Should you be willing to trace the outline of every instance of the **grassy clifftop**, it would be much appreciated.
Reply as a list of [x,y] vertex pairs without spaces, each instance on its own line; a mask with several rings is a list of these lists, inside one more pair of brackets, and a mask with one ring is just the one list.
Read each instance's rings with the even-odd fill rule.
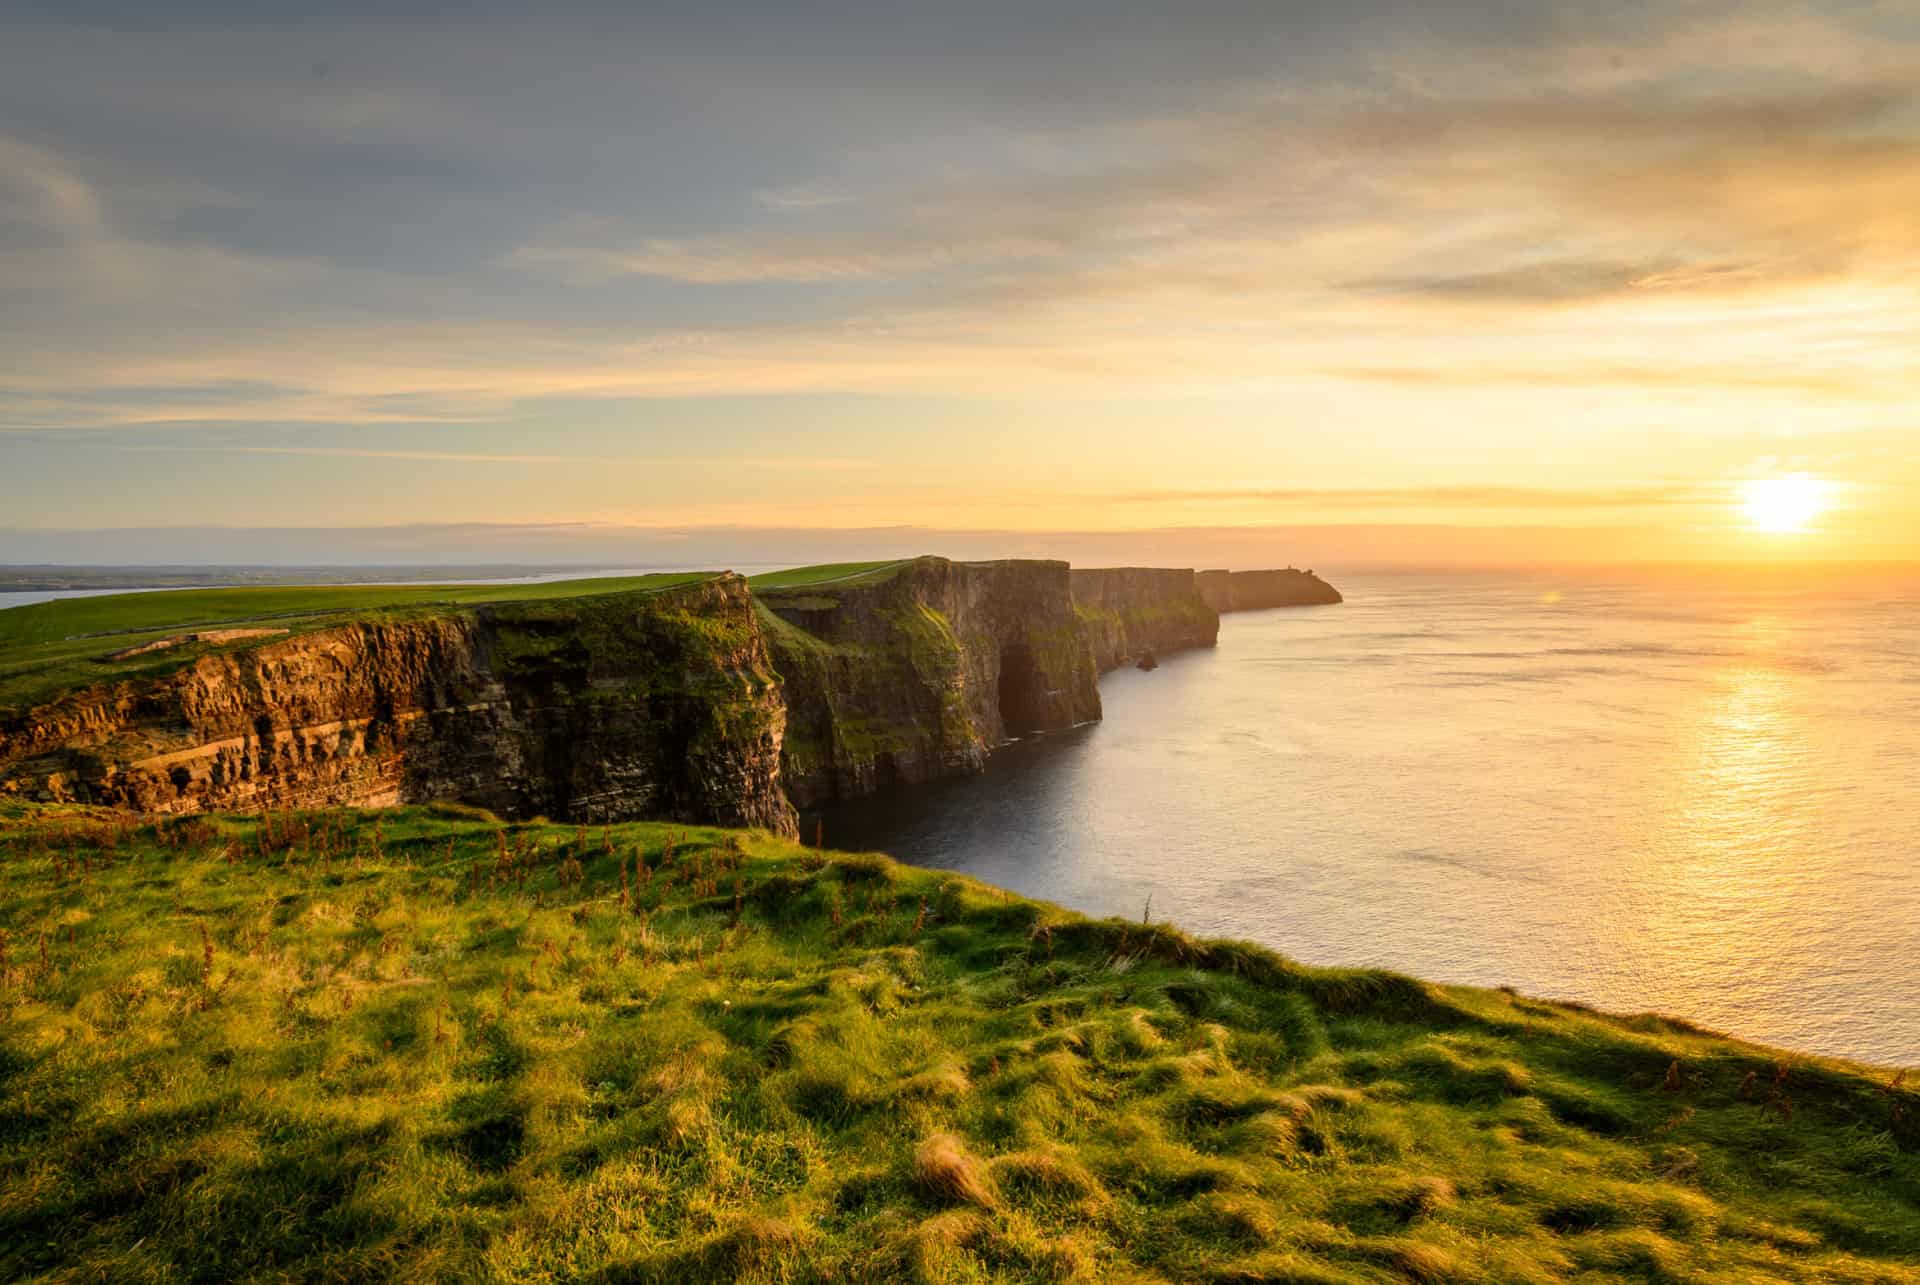
[[917,559],[908,558],[900,560],[859,562],[813,565],[757,574],[748,579],[755,592],[765,592],[830,585],[844,586],[875,583],[883,580]]
[[1885,1072],[1778,1054],[1653,1018],[1625,1018],[1379,974],[1304,969],[1251,946],[1193,941],[1166,927],[1091,921],[947,874],[798,848],[765,835],[640,824],[578,830],[441,809],[183,820],[146,826],[87,812],[14,809],[0,823],[0,1277],[23,1278],[759,1279],[1397,1281],[1586,1279],[1900,1281],[1920,1262],[1920,1096]]
[[[519,584],[434,585],[430,584],[257,587],[126,593],[62,599],[0,611],[0,707],[23,705],[65,689],[107,681],[165,673],[207,650],[253,645],[284,633],[298,633],[368,616],[422,613],[488,604],[550,601],[660,590],[711,579],[714,573],[664,573]],[[141,647],[178,638],[179,644],[142,652]]]

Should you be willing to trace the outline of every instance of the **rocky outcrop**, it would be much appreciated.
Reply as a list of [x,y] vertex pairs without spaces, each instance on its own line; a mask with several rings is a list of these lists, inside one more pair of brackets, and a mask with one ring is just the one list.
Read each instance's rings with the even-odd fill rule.
[[1282,607],[1337,604],[1343,601],[1342,594],[1312,572],[1288,568],[1283,570],[1262,570],[1231,572],[1223,570],[1209,570],[1198,572],[1197,583],[1202,597],[1216,611],[1222,613]]
[[1009,739],[1099,719],[1101,711],[1087,629],[1074,610],[1068,566],[1060,561],[958,563],[932,557],[915,560],[876,580],[761,592],[762,624],[787,697],[788,715],[783,767],[788,793],[800,807],[873,792],[886,785],[980,770],[991,750]]
[[1070,579],[1075,607],[1087,629],[1098,672],[1105,673],[1151,656],[1157,657],[1181,650],[1216,645],[1219,628],[1219,613],[1202,598],[1193,569],[1129,568],[1073,569]]
[[464,800],[513,816],[545,815],[577,823],[648,817],[796,831],[779,775],[786,713],[745,580],[730,575],[668,591],[491,605],[410,618],[377,617],[325,627],[237,650],[201,656],[170,674],[82,689],[24,713],[0,714],[0,791],[37,798],[77,800],[154,812]]

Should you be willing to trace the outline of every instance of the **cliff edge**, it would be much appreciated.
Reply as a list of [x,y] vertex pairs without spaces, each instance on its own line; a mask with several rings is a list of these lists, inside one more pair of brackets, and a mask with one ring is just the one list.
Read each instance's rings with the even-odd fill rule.
[[754,578],[705,573],[523,585],[232,589],[75,600],[20,609],[0,621],[0,797],[97,804],[158,813],[462,800],[513,818],[543,816],[579,823],[647,818],[795,831],[794,807],[860,796],[891,785],[979,771],[1000,744],[1100,719],[1099,673],[1217,641],[1220,611],[1341,601],[1339,592],[1307,571],[1226,572],[1134,567],[1072,570],[1062,561],[960,562],[922,556],[895,562],[804,568]]
[[1283,607],[1338,604],[1345,601],[1339,591],[1310,571],[1288,568],[1280,570],[1259,570],[1247,571],[1205,570],[1197,574],[1198,588],[1205,601],[1216,611],[1222,613]]
[[791,836],[797,827],[779,778],[786,711],[744,579],[728,574],[672,589],[366,616],[193,657],[171,672],[85,686],[23,710],[0,712],[0,795],[85,802],[159,813],[463,800],[515,817],[543,815],[576,823],[651,818],[764,827]]
[[1194,570],[1129,567],[1072,570],[1071,586],[1075,607],[1087,630],[1098,671],[1103,674],[1152,656],[1216,645],[1219,629],[1219,612],[1202,597]]
[[1102,716],[1086,626],[1075,612],[1068,565],[1052,561],[958,562],[923,556],[867,573],[822,582],[755,589],[769,650],[784,684],[788,713],[782,774],[789,794],[799,806],[866,794],[888,785],[980,770],[990,750],[1012,738],[1075,726]]

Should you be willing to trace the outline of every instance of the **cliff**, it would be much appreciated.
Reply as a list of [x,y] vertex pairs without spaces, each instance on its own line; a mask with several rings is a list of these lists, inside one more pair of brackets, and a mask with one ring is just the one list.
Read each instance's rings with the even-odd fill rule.
[[512,817],[544,815],[575,822],[653,818],[794,830],[793,806],[857,796],[894,784],[976,771],[1004,741],[1099,719],[1098,674],[1132,661],[1217,641],[1218,611],[1341,600],[1311,573],[1112,568],[1075,571],[1052,560],[962,563],[926,558],[796,570],[757,579],[687,575],[550,585],[240,589],[42,604],[0,623],[0,795],[168,812],[464,800]]
[[778,776],[786,713],[744,579],[730,575],[667,591],[494,604],[430,612],[372,614],[189,660],[170,673],[87,686],[26,710],[0,714],[0,793],[164,812],[351,805],[459,798],[511,816],[545,815],[579,823],[643,817],[754,826],[792,834],[796,825]]
[[1219,613],[1202,598],[1192,569],[1130,568],[1073,569],[1070,580],[1074,604],[1088,632],[1097,670],[1102,674],[1140,660],[1143,656],[1216,645],[1219,627]]
[[763,628],[789,707],[782,773],[790,796],[800,806],[865,794],[887,785],[979,770],[991,749],[1011,738],[1095,720],[1102,714],[1086,627],[1075,612],[1067,564],[1047,561],[961,563],[925,556],[844,581],[757,590]]
[[1223,570],[1208,570],[1197,573],[1198,588],[1204,600],[1216,611],[1222,613],[1281,607],[1339,604],[1344,598],[1335,588],[1311,572],[1288,568],[1283,570],[1262,570],[1231,572]]

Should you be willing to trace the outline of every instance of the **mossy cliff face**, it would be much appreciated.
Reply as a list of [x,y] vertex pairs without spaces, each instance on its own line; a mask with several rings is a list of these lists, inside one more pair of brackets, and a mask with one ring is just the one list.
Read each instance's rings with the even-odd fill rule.
[[1263,570],[1232,572],[1221,570],[1200,571],[1196,578],[1199,590],[1206,603],[1219,613],[1294,606],[1339,604],[1344,600],[1340,592],[1312,572],[1290,568],[1281,570]]
[[920,557],[880,580],[761,592],[762,624],[786,693],[788,721],[783,770],[788,792],[800,806],[870,793],[886,785],[978,771],[993,748],[1011,738],[1096,720],[1101,711],[1088,635],[1074,608],[1067,564],[1047,561],[958,562]]
[[368,618],[196,660],[167,676],[82,689],[31,710],[0,714],[0,793],[54,800],[72,799],[156,813],[462,799],[514,816],[546,815],[578,823],[645,817],[796,830],[779,778],[785,710],[744,581],[732,576],[665,592],[488,606],[410,618]]
[[1202,599],[1193,569],[1131,568],[1075,569],[1071,573],[1071,587],[1075,606],[1087,628],[1098,671],[1104,673],[1135,662],[1150,653],[1156,655],[1217,644],[1219,613]]

